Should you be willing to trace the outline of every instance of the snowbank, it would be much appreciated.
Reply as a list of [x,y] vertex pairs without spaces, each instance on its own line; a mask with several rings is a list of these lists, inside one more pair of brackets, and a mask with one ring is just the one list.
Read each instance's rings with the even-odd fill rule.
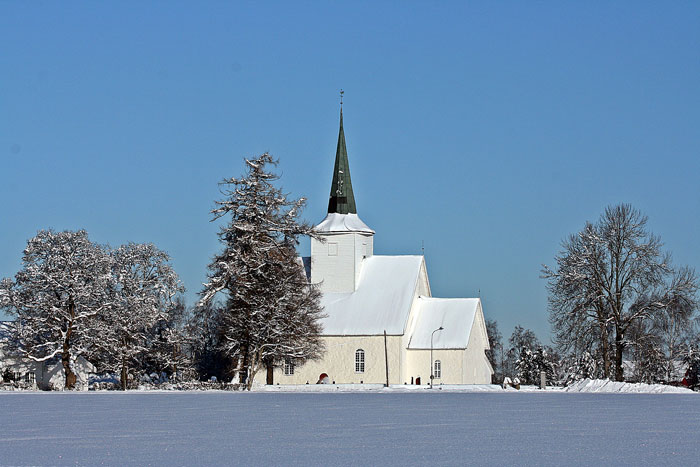
[[655,384],[631,383],[616,382],[608,380],[594,380],[586,379],[577,382],[565,388],[548,386],[544,391],[533,385],[522,385],[519,391],[513,388],[503,389],[500,385],[486,384],[464,385],[435,385],[432,391],[428,385],[392,385],[388,388],[381,384],[320,384],[298,385],[276,385],[272,386],[260,385],[253,386],[253,391],[260,392],[294,392],[317,393],[350,392],[380,392],[384,393],[421,392],[482,393],[560,393],[564,392],[575,393],[626,393],[649,394],[674,393],[679,394],[694,394],[694,392],[686,388]]
[[681,393],[685,394],[694,393],[688,388],[678,387],[656,384],[632,383],[618,382],[607,380],[599,380],[584,379],[564,388],[564,392],[593,393],[591,392],[604,393],[651,393],[655,394],[660,393]]

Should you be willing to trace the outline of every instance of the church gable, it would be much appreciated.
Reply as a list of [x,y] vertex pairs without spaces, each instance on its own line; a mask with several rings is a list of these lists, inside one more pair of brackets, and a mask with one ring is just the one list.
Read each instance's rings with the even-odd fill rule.
[[[410,337],[408,349],[431,349],[431,335],[432,337],[432,347],[436,349],[466,349],[469,343],[471,332],[481,332],[477,317],[480,312],[480,299],[476,298],[446,298],[419,297],[416,304],[417,317],[415,326]],[[442,327],[443,329],[434,333],[432,332]]]

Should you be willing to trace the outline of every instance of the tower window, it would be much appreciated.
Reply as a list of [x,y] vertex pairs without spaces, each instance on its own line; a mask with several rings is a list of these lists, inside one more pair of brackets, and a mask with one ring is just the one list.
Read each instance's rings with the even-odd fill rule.
[[333,243],[329,242],[328,245],[328,255],[331,256],[337,256],[338,254],[338,243]]
[[363,349],[357,349],[355,355],[355,372],[358,373],[364,373],[365,369],[365,353]]
[[434,363],[434,377],[437,378],[441,378],[441,361],[439,360],[435,360]]

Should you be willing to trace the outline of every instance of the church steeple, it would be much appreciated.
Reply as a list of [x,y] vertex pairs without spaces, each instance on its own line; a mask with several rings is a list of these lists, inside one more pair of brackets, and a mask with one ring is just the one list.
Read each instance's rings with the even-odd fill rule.
[[343,92],[341,92],[340,126],[332,182],[328,207],[328,213],[349,214],[356,214],[357,212],[351,180],[343,125],[342,96]]
[[357,214],[353,190],[351,182],[343,125],[342,94],[341,90],[340,126],[327,215],[314,229],[317,235],[311,237],[311,262],[310,279],[313,284],[320,284],[322,293],[351,293],[357,290],[363,262],[373,255],[373,237],[375,232],[362,221]]

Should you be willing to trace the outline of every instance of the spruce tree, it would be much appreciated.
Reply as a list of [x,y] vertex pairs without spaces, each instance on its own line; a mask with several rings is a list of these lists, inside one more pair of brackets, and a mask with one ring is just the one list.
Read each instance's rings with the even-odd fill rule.
[[219,237],[224,249],[215,256],[209,266],[208,281],[201,292],[200,307],[208,304],[220,293],[224,295],[220,319],[221,349],[230,359],[241,384],[250,389],[257,371],[289,359],[299,364],[319,356],[323,347],[320,338],[322,309],[319,302],[320,294],[317,288],[309,284],[302,264],[296,253],[299,236],[314,235],[311,226],[298,220],[306,199],[290,200],[274,183],[280,177],[268,170],[268,166],[276,166],[278,162],[266,153],[252,160],[245,159],[247,170],[245,177],[225,179],[221,182],[223,197],[212,211],[214,221],[229,215],[229,222],[220,229]]

